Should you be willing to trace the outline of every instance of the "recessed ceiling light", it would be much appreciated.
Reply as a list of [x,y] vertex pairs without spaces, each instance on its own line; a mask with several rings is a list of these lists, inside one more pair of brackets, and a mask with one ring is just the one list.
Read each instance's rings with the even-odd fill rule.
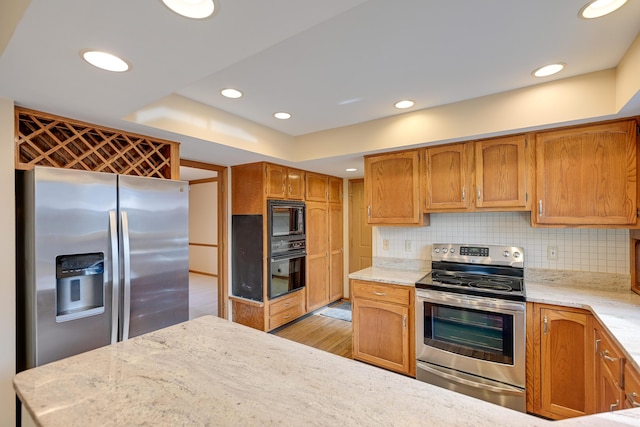
[[117,72],[123,72],[129,70],[129,65],[125,61],[118,57],[114,55],[105,52],[95,51],[86,51],[82,53],[83,58],[89,63],[94,66],[108,71]]
[[358,170],[355,168],[348,168],[344,170],[347,172],[354,172]]
[[404,109],[412,107],[415,103],[413,101],[409,100],[402,100],[395,103],[394,106],[399,109]]
[[228,89],[223,89],[221,92],[222,95],[228,98],[236,99],[242,97],[243,93],[242,92],[232,88],[226,88]]
[[594,0],[585,5],[579,12],[579,16],[583,18],[590,19],[597,18],[608,14],[613,12],[621,7],[625,4],[627,0]]
[[274,117],[278,119],[285,120],[291,118],[291,114],[286,112],[278,112],[274,114]]
[[563,63],[556,63],[541,67],[533,71],[532,75],[536,77],[544,77],[552,75],[557,73],[563,70],[566,64]]
[[162,0],[167,7],[176,13],[189,18],[200,19],[208,17],[212,15],[214,11],[214,4],[213,0]]

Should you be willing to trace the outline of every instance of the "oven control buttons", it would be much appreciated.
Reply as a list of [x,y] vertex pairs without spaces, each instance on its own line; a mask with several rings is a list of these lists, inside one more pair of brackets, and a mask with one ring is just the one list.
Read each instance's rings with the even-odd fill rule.
[[442,251],[442,252],[446,254],[448,251],[448,249],[447,248],[443,248]]
[[518,258],[519,258],[521,254],[520,253],[516,251],[516,252],[513,253],[513,257],[517,259]]
[[503,254],[504,257],[507,258],[510,256],[510,252],[508,251],[504,251]]
[[434,251],[436,253],[440,253],[440,249],[439,248],[435,248]]
[[450,251],[451,254],[454,254],[455,252],[455,248],[451,248]]

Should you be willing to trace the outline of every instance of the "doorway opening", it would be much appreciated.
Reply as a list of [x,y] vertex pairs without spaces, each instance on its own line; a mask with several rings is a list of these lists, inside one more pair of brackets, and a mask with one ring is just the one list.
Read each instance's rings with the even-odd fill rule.
[[180,163],[180,178],[189,183],[189,295],[190,319],[209,314],[227,318],[227,302],[228,288],[226,266],[226,246],[227,202],[226,198],[227,168],[206,163],[182,159]]

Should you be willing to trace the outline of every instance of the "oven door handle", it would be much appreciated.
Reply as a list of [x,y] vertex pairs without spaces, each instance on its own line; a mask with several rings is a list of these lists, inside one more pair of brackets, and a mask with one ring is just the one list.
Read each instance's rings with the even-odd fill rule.
[[502,310],[519,311],[525,311],[526,307],[526,303],[522,302],[513,302],[505,300],[499,300],[491,298],[477,297],[472,295],[454,294],[438,291],[431,292],[423,290],[417,290],[416,293],[417,300],[431,303],[453,305],[465,308],[490,308]]
[[504,384],[500,386],[479,383],[455,376],[438,370],[418,361],[417,363],[417,367],[432,374],[446,379],[450,381],[471,387],[490,391],[505,394],[521,395],[523,393],[522,389]]

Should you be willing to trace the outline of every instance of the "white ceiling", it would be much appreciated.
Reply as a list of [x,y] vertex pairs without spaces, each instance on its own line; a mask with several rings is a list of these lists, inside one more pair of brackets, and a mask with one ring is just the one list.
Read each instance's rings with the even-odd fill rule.
[[[305,0],[216,0],[216,14],[204,20],[192,20],[172,14],[159,0],[134,1],[128,0],[32,0],[0,58],[0,96],[14,100],[18,105],[117,128],[180,141],[191,159],[227,165],[263,159],[256,154],[123,121],[124,117],[168,95],[178,94],[291,135],[296,136],[403,113],[392,106],[394,102],[405,97],[415,100],[417,110],[615,67],[640,31],[640,0],[629,0],[623,8],[606,17],[594,20],[578,19],[577,14],[587,0],[444,0],[326,0],[321,2]],[[126,58],[133,67],[128,73],[113,74],[92,68],[81,60],[80,51],[87,49],[103,49]],[[541,81],[529,75],[535,67],[558,61],[567,63],[566,71]],[[225,99],[218,92],[227,86],[243,90],[245,97],[235,100]],[[271,114],[283,110],[294,114],[289,121],[278,121]],[[337,162],[327,162],[325,172],[340,175],[335,168]]]

